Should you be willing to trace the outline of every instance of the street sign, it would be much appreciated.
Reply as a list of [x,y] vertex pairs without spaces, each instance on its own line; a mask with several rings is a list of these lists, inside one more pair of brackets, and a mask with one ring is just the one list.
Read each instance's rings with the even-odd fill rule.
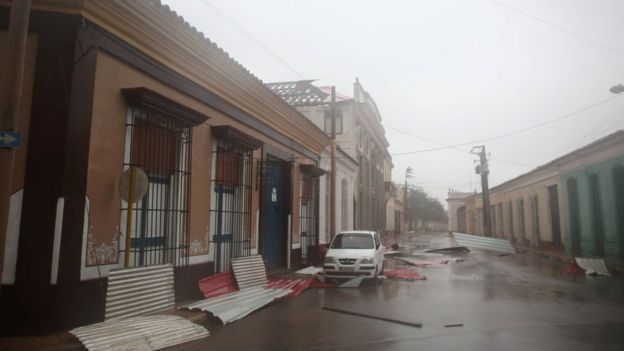
[[0,148],[19,148],[21,145],[21,133],[13,131],[0,131]]

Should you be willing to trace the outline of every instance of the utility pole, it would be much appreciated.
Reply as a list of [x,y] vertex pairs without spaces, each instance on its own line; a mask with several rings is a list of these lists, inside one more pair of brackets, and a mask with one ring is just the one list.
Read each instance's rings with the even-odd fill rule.
[[336,139],[336,110],[335,106],[336,100],[335,86],[331,86],[331,107],[330,105],[331,112],[331,172],[330,176],[331,180],[330,197],[330,237],[332,241],[336,234]]
[[479,155],[480,161],[480,165],[476,168],[476,173],[481,175],[482,189],[483,213],[483,223],[484,232],[485,236],[490,237],[492,236],[491,219],[490,208],[489,190],[488,179],[489,172],[489,168],[487,159],[486,155],[485,146],[476,146],[472,148],[471,153]]
[[[19,108],[21,103],[23,82],[23,76],[26,52],[26,43],[28,31],[31,0],[12,1],[11,6],[8,33],[8,44],[6,52],[5,74],[0,86],[2,93],[0,97],[0,130],[5,142],[7,137],[13,139],[18,126]],[[0,147],[0,276],[3,271],[4,255],[12,187],[13,169],[15,153],[14,149],[10,147]]]

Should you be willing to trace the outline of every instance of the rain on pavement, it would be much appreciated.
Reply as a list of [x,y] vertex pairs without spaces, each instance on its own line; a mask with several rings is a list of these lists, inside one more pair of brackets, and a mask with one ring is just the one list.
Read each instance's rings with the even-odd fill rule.
[[[268,350],[544,350],[621,350],[624,342],[624,285],[621,277],[584,277],[561,275],[561,264],[528,252],[508,255],[473,250],[469,252],[448,255],[462,257],[463,261],[417,269],[428,278],[420,281],[388,279],[363,284],[360,288],[309,289],[298,297],[276,303],[244,319],[212,331],[212,337],[181,347],[190,350],[228,350],[243,349]],[[401,241],[401,249],[414,253],[455,245],[446,233],[409,234]],[[323,310],[323,305],[406,321],[423,323],[421,328]],[[386,257],[386,268],[405,264]],[[444,326],[461,324],[455,328]]]

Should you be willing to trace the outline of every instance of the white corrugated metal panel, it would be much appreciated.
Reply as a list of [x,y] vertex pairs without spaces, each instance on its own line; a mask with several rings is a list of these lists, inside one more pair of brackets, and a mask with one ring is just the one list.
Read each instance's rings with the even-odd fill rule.
[[240,290],[258,286],[264,286],[268,283],[266,275],[266,269],[261,255],[257,255],[234,258],[231,261],[232,269],[237,285]]
[[174,308],[175,304],[173,267],[169,264],[116,270],[111,270],[109,274],[106,301],[105,320],[131,317],[148,314],[152,312]]
[[578,265],[585,270],[586,275],[600,275],[609,276],[611,275],[607,268],[603,259],[589,258],[575,258]]
[[497,252],[515,254],[515,250],[509,240],[480,236],[458,233],[452,233],[458,245],[474,248],[491,251],[495,251]]
[[268,304],[276,299],[287,295],[291,293],[292,289],[275,289],[259,287],[252,287],[240,291],[221,296],[200,301],[180,307],[180,308],[197,309],[209,312],[221,320],[225,324],[235,321],[244,317],[256,310]]
[[156,350],[200,339],[209,336],[209,332],[203,327],[178,316],[153,316],[135,317],[118,320],[111,320],[74,329],[69,332],[78,338],[89,351],[100,350]]

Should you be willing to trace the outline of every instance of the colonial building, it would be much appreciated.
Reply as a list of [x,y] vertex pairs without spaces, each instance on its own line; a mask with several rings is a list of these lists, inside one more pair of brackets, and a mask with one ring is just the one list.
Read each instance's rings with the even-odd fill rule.
[[447,199],[448,209],[448,223],[450,231],[456,231],[464,234],[467,230],[466,201],[468,197],[475,195],[475,193],[467,192],[462,192],[455,190],[449,190]]
[[399,237],[399,235],[406,232],[406,223],[407,225],[404,199],[405,201],[405,194],[403,189],[393,182],[385,182],[386,190],[386,227],[384,233],[384,243],[389,244],[395,243]]
[[[0,259],[3,263],[0,305],[4,331],[26,328],[39,331],[60,329],[103,320],[106,275],[110,269],[166,263],[175,265],[176,299],[198,297],[197,279],[214,273],[228,270],[230,257],[262,253],[269,270],[295,268],[316,258],[319,244],[319,162],[331,139],[310,121],[267,89],[262,82],[159,1],[34,0],[30,21],[26,67],[19,131],[24,135],[24,146],[17,151],[8,232]],[[10,1],[0,0],[0,57],[4,58]],[[131,172],[138,198],[130,200],[125,185]]]
[[[624,260],[624,131],[620,130],[588,145],[571,152],[524,174],[490,189],[492,236],[510,239],[515,245],[558,251],[572,256],[601,257],[610,260]],[[465,221],[467,233],[483,235],[483,211],[481,193],[462,198],[463,206],[455,206],[456,223]],[[457,201],[449,193],[449,207]],[[461,232],[459,223],[455,228]]]
[[[339,147],[353,159],[357,161],[358,167],[357,176],[354,180],[355,184],[354,199],[354,223],[355,229],[377,230],[380,234],[386,230],[386,207],[385,182],[391,180],[390,176],[392,165],[391,158],[388,152],[388,142],[385,136],[385,132],[381,124],[381,116],[375,103],[369,93],[365,91],[357,78],[354,84],[353,97],[338,93],[336,95],[336,141]],[[330,87],[316,87],[310,79],[301,81],[272,83],[266,85],[290,104],[295,107],[329,135],[331,132],[331,103]]]

